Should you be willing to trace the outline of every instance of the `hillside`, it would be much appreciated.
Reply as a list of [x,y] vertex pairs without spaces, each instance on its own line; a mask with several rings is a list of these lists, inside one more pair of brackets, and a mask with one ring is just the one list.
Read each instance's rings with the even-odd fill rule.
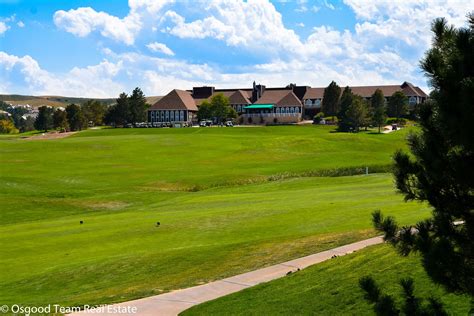
[[[248,271],[373,236],[370,215],[375,208],[396,215],[401,224],[411,224],[429,215],[429,208],[424,204],[404,202],[403,197],[395,192],[391,174],[377,174],[337,177],[356,167],[368,166],[371,172],[391,163],[391,156],[396,149],[404,147],[408,129],[389,134],[365,133],[354,134],[334,133],[331,126],[279,126],[267,127],[160,129],[105,129],[84,131],[63,139],[46,140],[4,136],[0,137],[0,164],[8,166],[0,175],[0,268],[2,281],[0,305],[21,302],[40,305],[52,302],[70,305],[110,303],[148,296]],[[332,175],[336,177],[300,177],[309,175]]]
[[[78,104],[82,104],[90,100],[97,100],[101,102],[108,104],[106,105],[114,104],[116,99],[114,98],[81,98],[77,97],[57,96],[38,96],[7,94],[0,94],[0,101],[2,101],[16,105],[21,104],[29,104],[30,106],[37,107],[41,106],[46,105],[54,107],[66,106],[72,103]],[[151,96],[146,98],[149,104],[153,104],[162,97],[159,96]]]

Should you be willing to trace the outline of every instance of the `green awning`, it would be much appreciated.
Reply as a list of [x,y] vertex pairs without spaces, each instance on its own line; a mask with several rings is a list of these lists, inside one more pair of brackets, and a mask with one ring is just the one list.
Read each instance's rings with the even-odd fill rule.
[[243,108],[245,109],[271,109],[275,106],[272,104],[254,104],[252,105],[250,105]]

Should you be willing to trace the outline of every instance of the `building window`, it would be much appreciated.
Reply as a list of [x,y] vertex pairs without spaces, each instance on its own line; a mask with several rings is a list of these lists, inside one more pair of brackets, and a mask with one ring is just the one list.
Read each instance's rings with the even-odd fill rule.
[[409,98],[409,104],[412,105],[416,104],[416,97],[413,96]]
[[321,105],[321,99],[316,99],[314,102],[314,103],[316,107],[320,107]]

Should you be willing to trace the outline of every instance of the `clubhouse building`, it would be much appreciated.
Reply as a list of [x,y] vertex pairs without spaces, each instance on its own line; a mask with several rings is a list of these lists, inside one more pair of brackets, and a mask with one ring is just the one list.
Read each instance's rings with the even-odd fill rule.
[[[229,98],[230,104],[238,113],[240,122],[244,124],[255,124],[296,123],[305,118],[310,119],[321,110],[324,88],[290,85],[286,87],[268,87],[254,82],[252,88],[232,89],[217,89],[211,86],[195,87],[191,90],[173,90],[156,102],[148,111],[148,121],[155,123],[190,124],[197,122],[197,112],[200,105],[205,100],[209,101],[213,96],[220,93]],[[402,85],[356,86],[350,87],[353,93],[361,96],[367,100],[371,98],[376,89],[381,89],[387,101],[394,92],[401,91],[408,97],[410,108],[414,108],[416,104],[424,103],[428,95],[418,87],[405,81]]]

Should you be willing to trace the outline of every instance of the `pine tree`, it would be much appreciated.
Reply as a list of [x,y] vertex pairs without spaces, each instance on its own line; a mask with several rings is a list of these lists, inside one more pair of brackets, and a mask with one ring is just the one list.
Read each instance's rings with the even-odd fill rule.
[[415,227],[399,227],[393,217],[385,217],[378,211],[373,213],[373,221],[376,228],[384,232],[384,239],[396,247],[403,256],[414,252],[419,253],[425,270],[432,280],[451,292],[464,293],[474,297],[474,137],[472,127],[474,120],[474,14],[469,15],[469,27],[458,29],[448,26],[445,19],[436,19],[432,26],[434,37],[432,48],[428,50],[420,65],[430,80],[433,91],[430,102],[426,102],[420,109],[420,133],[410,135],[408,143],[412,155],[399,151],[395,155],[395,169],[394,174],[398,190],[405,195],[406,200],[426,201],[433,209],[431,218],[418,222]]
[[34,124],[35,129],[40,130],[42,130],[46,132],[51,129],[53,128],[53,108],[48,106],[43,106],[38,108],[39,112]]
[[338,118],[338,130],[343,132],[347,132],[348,131],[350,126],[347,123],[347,116],[346,118],[348,108],[349,108],[352,103],[353,95],[351,90],[348,86],[343,90],[342,95],[340,100],[339,111],[337,116]]
[[141,89],[137,87],[133,91],[128,100],[129,104],[129,116],[127,120],[128,122],[133,123],[143,122],[147,120],[147,115],[146,111],[149,106],[146,101],[145,96]]
[[336,82],[332,81],[325,89],[324,91],[322,103],[322,110],[326,115],[330,116],[334,116],[338,114],[339,110],[339,101],[341,94],[341,89],[337,84]]
[[72,131],[76,131],[81,130],[85,128],[87,128],[87,121],[82,110],[78,105],[74,104],[71,104],[66,107],[66,113],[69,126]]
[[366,125],[368,116],[367,104],[363,98],[357,95],[353,95],[351,103],[346,111],[344,120],[343,125],[347,126],[348,130],[358,132],[361,127]]
[[83,111],[87,121],[88,122],[92,123],[94,126],[98,126],[103,124],[104,117],[107,111],[107,106],[103,103],[96,100],[88,100],[88,101],[84,103],[81,107]]
[[402,92],[398,91],[393,94],[392,95],[389,100],[388,112],[389,116],[398,118],[397,119],[398,122],[400,118],[403,115],[407,114],[408,110],[408,99],[406,95]]
[[61,131],[65,131],[69,130],[69,125],[66,111],[65,111],[61,109],[56,109],[53,114],[53,124],[55,129],[60,129]]
[[378,127],[378,131],[380,134],[381,130],[381,126],[385,123],[386,119],[386,115],[385,100],[383,92],[379,89],[377,89],[374,93],[371,98],[371,118],[372,124]]

